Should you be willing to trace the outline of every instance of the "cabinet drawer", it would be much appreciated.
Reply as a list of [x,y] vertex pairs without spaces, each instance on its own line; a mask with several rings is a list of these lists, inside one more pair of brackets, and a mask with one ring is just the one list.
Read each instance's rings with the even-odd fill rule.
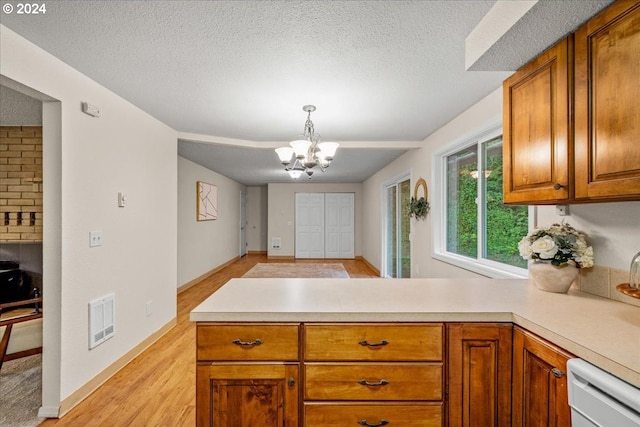
[[410,400],[414,401],[441,400],[443,379],[442,372],[442,363],[429,363],[415,364],[407,363],[385,364],[319,364],[311,363],[305,365],[304,388],[304,394],[305,400],[350,400],[373,401],[398,400]]
[[394,325],[372,324],[312,324],[304,326],[305,344],[304,350],[305,360],[322,361],[420,361],[441,361],[443,352],[443,324],[414,324]]
[[269,360],[292,361],[298,360],[299,351],[298,324],[264,325],[205,325],[197,326],[197,360]]
[[371,426],[386,425],[385,420],[389,426],[400,427],[441,427],[443,422],[443,411],[442,404],[417,404],[413,405],[393,404],[326,404],[304,403],[304,427],[347,426]]

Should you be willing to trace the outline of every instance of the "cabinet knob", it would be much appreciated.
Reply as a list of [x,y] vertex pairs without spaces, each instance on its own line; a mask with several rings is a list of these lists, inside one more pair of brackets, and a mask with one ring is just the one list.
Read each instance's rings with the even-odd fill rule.
[[358,424],[363,426],[374,427],[378,427],[383,426],[389,424],[389,421],[382,419],[377,423],[373,424],[369,423],[366,419],[363,419],[358,421]]
[[295,384],[295,379],[292,377],[290,377],[287,382],[288,385],[290,386],[294,386]]
[[553,186],[554,190],[559,190],[565,187],[563,186],[565,185],[559,184],[561,183],[557,183]]
[[560,377],[564,376],[564,372],[556,368],[552,368],[552,370],[551,371],[556,378],[562,378]]

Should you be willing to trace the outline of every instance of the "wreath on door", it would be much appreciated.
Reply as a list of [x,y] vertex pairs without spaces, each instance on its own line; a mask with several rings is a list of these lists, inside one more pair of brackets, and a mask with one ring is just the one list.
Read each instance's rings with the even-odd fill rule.
[[[417,219],[421,219],[425,218],[430,209],[429,201],[427,201],[428,193],[426,181],[421,177],[416,183],[414,190],[414,194],[410,201],[409,212],[410,210],[410,215]],[[424,196],[418,197],[418,191],[422,187]]]

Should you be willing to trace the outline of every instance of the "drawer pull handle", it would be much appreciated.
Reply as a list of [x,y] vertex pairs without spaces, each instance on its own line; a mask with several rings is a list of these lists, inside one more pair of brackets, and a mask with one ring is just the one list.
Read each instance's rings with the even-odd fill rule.
[[364,379],[362,379],[358,381],[359,384],[367,386],[374,387],[384,386],[389,384],[389,381],[382,379],[380,381],[376,382],[370,382]]
[[379,341],[381,342],[371,343],[366,340],[363,340],[358,343],[362,346],[375,347],[385,346],[389,344],[389,341],[385,340]]
[[256,339],[250,342],[246,342],[239,339],[236,339],[232,341],[232,343],[243,347],[252,347],[257,346],[263,344],[263,341],[260,339]]
[[389,421],[382,419],[378,422],[379,423],[373,424],[369,423],[366,419],[362,419],[364,420],[359,420],[358,423],[359,425],[371,427],[378,427],[383,426],[389,424]]
[[554,190],[559,190],[565,187],[562,184],[558,183],[557,183],[553,186]]
[[551,371],[556,378],[562,378],[560,377],[564,376],[564,372],[559,369],[553,367]]

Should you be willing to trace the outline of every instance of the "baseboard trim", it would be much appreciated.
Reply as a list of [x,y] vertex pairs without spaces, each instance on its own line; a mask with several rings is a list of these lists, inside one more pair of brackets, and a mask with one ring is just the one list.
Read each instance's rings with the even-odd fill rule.
[[58,418],[59,416],[59,407],[51,406],[44,406],[39,408],[38,413],[38,417],[45,418]]
[[259,251],[249,250],[247,253],[250,255],[265,255],[269,252],[265,251]]
[[364,257],[360,256],[356,256],[356,259],[360,260],[364,263],[375,272],[377,276],[380,276],[380,271],[366,259]]
[[293,256],[267,256],[268,259],[276,259],[289,260],[293,260],[296,258]]
[[[141,342],[113,363],[107,367],[63,400],[60,405],[58,413],[53,417],[61,417],[86,398],[115,374],[165,334],[177,324],[177,317],[174,318]],[[38,413],[44,413],[45,409],[43,406]]]
[[239,256],[233,258],[230,260],[194,279],[182,285],[177,288],[177,295],[184,291],[206,279],[212,275],[218,272],[232,264],[238,261],[240,258]]

